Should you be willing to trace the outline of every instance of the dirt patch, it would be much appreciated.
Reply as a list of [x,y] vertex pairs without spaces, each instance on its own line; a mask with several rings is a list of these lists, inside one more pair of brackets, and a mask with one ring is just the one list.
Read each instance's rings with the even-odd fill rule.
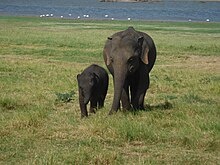
[[172,64],[167,64],[164,65],[162,64],[158,66],[162,67],[167,67],[184,68],[200,70],[209,71],[213,72],[220,73],[220,57],[214,56],[197,56],[193,55],[191,56],[184,56],[176,58],[172,60]]

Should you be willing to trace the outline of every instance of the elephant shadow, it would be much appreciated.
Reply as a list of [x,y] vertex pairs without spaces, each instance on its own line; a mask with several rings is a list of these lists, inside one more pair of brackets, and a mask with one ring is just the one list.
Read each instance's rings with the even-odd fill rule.
[[152,105],[146,104],[144,108],[145,109],[141,111],[147,111],[162,110],[168,110],[173,108],[173,104],[170,102],[166,100],[167,101],[162,102],[164,103],[155,104],[157,105]]
[[162,103],[160,103],[153,105],[146,104],[144,107],[144,109],[139,109],[137,110],[131,109],[131,111],[128,111],[120,109],[122,111],[126,112],[130,112],[135,115],[142,111],[143,113],[143,111],[148,112],[160,110],[158,111],[164,111],[169,110],[173,108],[173,104],[170,102],[166,100],[167,101],[165,101]]

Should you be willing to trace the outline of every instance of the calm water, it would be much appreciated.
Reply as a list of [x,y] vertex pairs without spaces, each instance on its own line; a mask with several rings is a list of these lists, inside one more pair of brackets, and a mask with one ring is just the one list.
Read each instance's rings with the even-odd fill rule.
[[129,18],[136,20],[168,20],[189,21],[187,20],[196,21],[206,21],[207,19],[211,22],[220,22],[220,2],[197,2],[193,1],[177,2],[166,1],[161,2],[147,3],[108,3],[100,2],[97,0],[9,0],[0,0],[0,15],[24,15],[37,16],[49,14],[53,14],[53,17],[58,17],[62,16],[65,18],[77,18],[79,15],[82,19],[86,14],[90,17],[85,19],[110,19],[112,18],[125,20]]

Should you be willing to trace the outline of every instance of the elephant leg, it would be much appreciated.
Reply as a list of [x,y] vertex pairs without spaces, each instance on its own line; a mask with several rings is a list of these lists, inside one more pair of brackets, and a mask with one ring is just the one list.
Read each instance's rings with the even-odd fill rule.
[[98,101],[98,109],[102,108],[103,106],[104,108],[104,102],[105,98],[102,96],[101,96]]
[[143,91],[137,91],[135,96],[134,94],[132,101],[132,105],[135,110],[138,109],[144,109],[144,98],[146,93],[143,89]]
[[136,95],[137,99],[138,109],[142,109],[143,111],[144,107],[144,99],[147,91],[149,87],[150,82],[149,78],[149,74],[148,73],[145,77],[144,82],[142,81],[140,81],[138,91]]
[[140,76],[139,80],[135,84],[135,81],[132,85],[132,105],[134,109],[144,109],[144,100],[146,93],[146,92],[149,87],[149,74],[148,74],[144,76],[144,79],[143,76]]
[[138,100],[136,96],[137,94],[137,90],[138,90],[137,86],[134,81],[131,83],[130,91],[131,89],[131,102],[132,106],[134,109],[138,109],[138,101],[136,100]]
[[97,100],[95,98],[91,98],[90,103],[90,113],[95,113],[95,111],[97,108]]
[[144,99],[146,92],[147,91],[145,91],[141,92],[138,96],[138,103],[136,108],[142,110],[144,109]]
[[129,94],[129,89],[128,84],[127,82],[124,86],[123,90],[122,91],[121,101],[122,103],[122,108],[125,110],[130,110],[131,108]]

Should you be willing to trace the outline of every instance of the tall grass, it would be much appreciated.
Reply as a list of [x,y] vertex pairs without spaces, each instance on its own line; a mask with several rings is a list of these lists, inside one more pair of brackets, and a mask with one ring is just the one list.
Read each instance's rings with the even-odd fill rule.
[[[0,23],[0,137],[0,164],[218,164],[220,155],[220,110],[219,98],[220,92],[220,66],[219,59],[220,42],[219,23],[168,22],[108,21],[46,19],[19,17],[6,17],[0,16]],[[129,26],[133,26],[138,30],[146,32],[154,38],[157,47],[158,58],[154,68],[151,73],[151,84],[146,97],[145,103],[146,111],[124,112],[120,111],[116,114],[111,116],[107,115],[112,103],[113,92],[112,76],[104,108],[91,115],[86,119],[81,120],[78,99],[76,75],[89,65],[95,63],[105,67],[102,56],[102,51],[106,38],[116,32],[127,28]],[[70,102],[63,102],[58,99],[56,93],[69,93],[73,91],[77,93]]]

